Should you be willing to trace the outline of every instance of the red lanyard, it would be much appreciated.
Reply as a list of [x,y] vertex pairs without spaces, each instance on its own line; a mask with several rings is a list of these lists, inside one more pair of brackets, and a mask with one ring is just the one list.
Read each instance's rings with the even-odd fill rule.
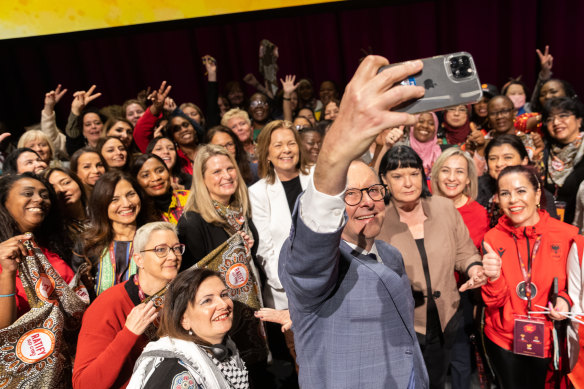
[[517,243],[517,238],[513,235],[516,245],[518,258],[525,284],[525,294],[528,300],[527,307],[528,311],[531,310],[531,299],[532,295],[531,290],[532,268],[532,262],[537,254],[540,245],[541,239],[541,235],[537,237],[532,251],[530,254],[529,249],[529,240],[526,236],[527,242],[528,260],[527,265],[527,269],[524,263]]

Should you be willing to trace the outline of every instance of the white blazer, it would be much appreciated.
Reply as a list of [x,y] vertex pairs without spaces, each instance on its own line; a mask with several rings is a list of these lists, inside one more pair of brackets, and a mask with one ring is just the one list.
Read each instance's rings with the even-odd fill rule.
[[[266,274],[267,280],[263,293],[265,306],[277,309],[288,309],[288,301],[278,275],[278,263],[281,247],[290,234],[291,224],[291,215],[283,185],[277,176],[273,185],[269,185],[264,178],[249,187],[249,193],[252,210],[252,219],[258,231],[259,239],[257,257]],[[303,191],[307,186],[314,169],[311,169],[308,175],[299,174],[300,180]]]
[[[578,250],[577,243],[573,243],[569,252],[567,264],[568,286],[568,294],[572,300],[573,304],[571,308],[571,312],[579,313],[583,313],[584,303],[584,289],[583,285],[584,279],[583,268],[581,265]],[[580,348],[578,336],[578,330],[579,324],[571,320],[567,330],[567,340],[570,365],[570,369],[573,369],[578,359]]]

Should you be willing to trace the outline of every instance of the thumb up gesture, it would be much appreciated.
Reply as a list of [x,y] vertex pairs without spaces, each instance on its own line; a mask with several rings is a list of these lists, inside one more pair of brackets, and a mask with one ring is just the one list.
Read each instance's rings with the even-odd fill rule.
[[490,281],[495,281],[500,277],[501,273],[501,266],[502,264],[500,256],[495,252],[487,242],[483,242],[484,255],[483,256],[483,268],[484,274],[488,277]]

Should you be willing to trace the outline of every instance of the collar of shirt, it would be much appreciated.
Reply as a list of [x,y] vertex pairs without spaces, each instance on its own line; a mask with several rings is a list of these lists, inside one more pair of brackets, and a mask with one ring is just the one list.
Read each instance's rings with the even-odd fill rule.
[[363,255],[366,255],[373,254],[376,256],[376,260],[380,263],[382,263],[382,261],[378,252],[375,241],[373,244],[370,251],[368,251],[352,243],[348,242],[344,240],[353,250]]

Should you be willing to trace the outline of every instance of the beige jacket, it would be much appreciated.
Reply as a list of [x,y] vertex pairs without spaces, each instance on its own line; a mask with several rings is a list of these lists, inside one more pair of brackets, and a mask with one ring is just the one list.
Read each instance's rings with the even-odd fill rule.
[[[428,265],[433,293],[439,292],[440,296],[435,299],[440,319],[441,327],[443,331],[458,309],[460,298],[454,274],[454,269],[466,273],[468,266],[476,262],[481,263],[481,257],[471,239],[467,228],[460,214],[456,209],[450,199],[437,196],[433,196],[426,198],[421,198],[423,210],[427,218],[424,222],[424,245],[428,259]],[[395,204],[392,202],[386,207],[384,224],[378,239],[384,240],[398,249],[403,257],[406,271],[414,292],[420,292],[427,297],[427,287],[421,258],[415,241],[406,224],[401,222]],[[422,304],[414,309],[414,324],[416,332],[426,334],[426,298]]]

